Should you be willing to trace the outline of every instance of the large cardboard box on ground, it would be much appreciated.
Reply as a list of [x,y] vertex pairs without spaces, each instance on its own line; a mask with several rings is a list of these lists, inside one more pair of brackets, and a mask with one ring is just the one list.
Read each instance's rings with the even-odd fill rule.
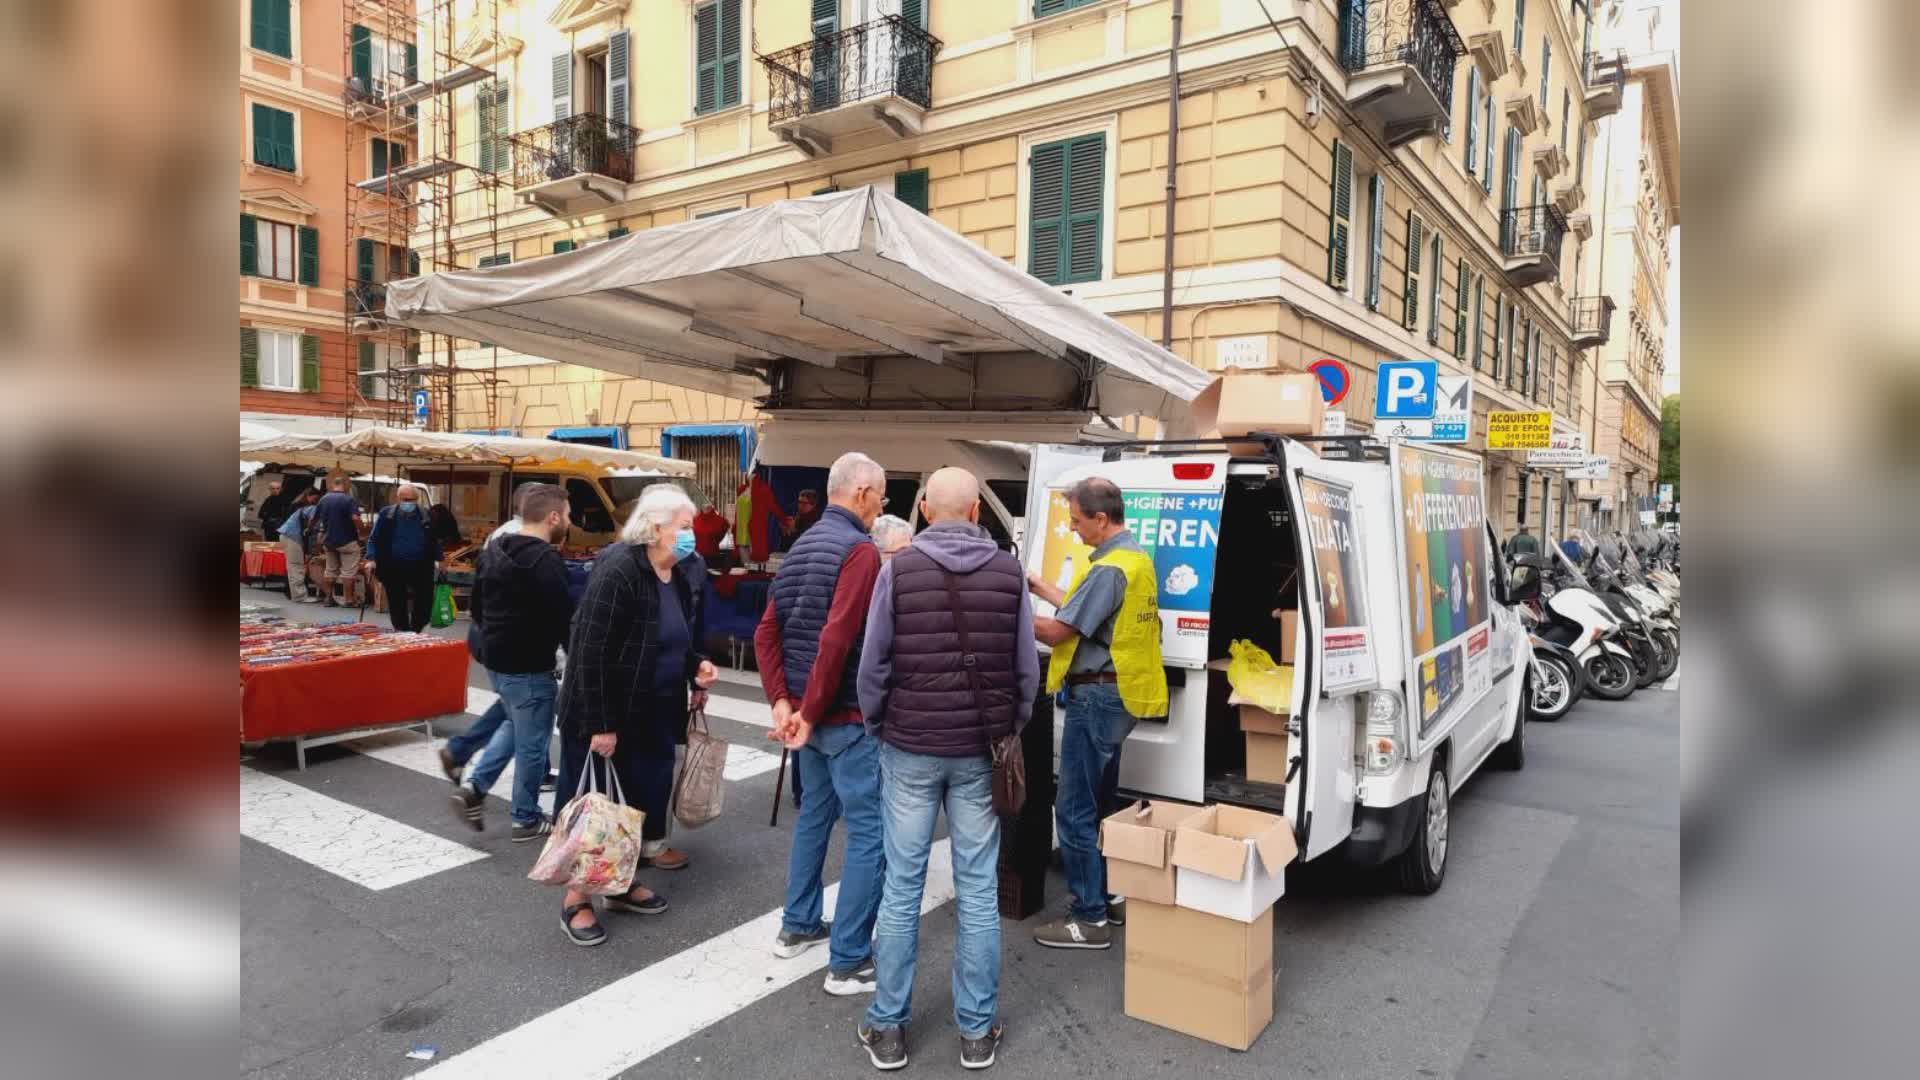
[[1292,825],[1286,818],[1236,806],[1212,805],[1182,822],[1176,831],[1173,858],[1176,868],[1176,905],[1243,922],[1254,922],[1284,893],[1284,869],[1297,853]]
[[1286,783],[1288,766],[1289,736],[1266,734],[1248,731],[1243,735],[1246,746],[1246,778],[1251,781],[1278,784]]
[[1171,854],[1174,830],[1184,820],[1202,811],[1201,807],[1155,800],[1136,803],[1102,821],[1100,835],[1101,850],[1106,857],[1108,890],[1129,899],[1169,905],[1175,902],[1175,875]]
[[[1200,437],[1236,438],[1260,431],[1286,435],[1312,435],[1320,432],[1326,406],[1318,377],[1309,373],[1289,373],[1274,369],[1228,371],[1200,394],[1190,406]],[[1258,447],[1258,443],[1234,444],[1233,451],[1241,454]]]
[[1179,907],[1133,900],[1128,903],[1123,1001],[1126,1015],[1235,1049],[1247,1050],[1271,1021],[1274,1006],[1273,949],[1273,912],[1269,907],[1251,922],[1239,922]]

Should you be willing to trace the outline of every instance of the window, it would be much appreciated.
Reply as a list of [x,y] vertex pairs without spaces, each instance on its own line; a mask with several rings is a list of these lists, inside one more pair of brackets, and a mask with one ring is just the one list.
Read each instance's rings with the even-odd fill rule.
[[1034,0],[1033,12],[1035,19],[1063,12],[1096,2],[1096,0]]
[[481,268],[511,264],[512,259],[511,252],[505,252],[480,257],[477,264]]
[[1442,279],[1444,265],[1442,235],[1436,231],[1431,234],[1428,264],[1430,268],[1429,289],[1429,322],[1427,339],[1430,344],[1438,345],[1440,337]]
[[397,387],[414,388],[424,384],[423,376],[418,372],[404,370],[418,365],[418,348],[400,343],[364,339],[359,341],[356,369],[359,395],[368,400],[387,400]]
[[410,276],[409,253],[406,248],[396,245],[389,245],[364,237],[356,239],[355,283],[381,285],[391,280]]
[[[1468,305],[1469,267],[1466,259],[1462,257],[1458,262],[1455,301],[1454,355],[1457,359],[1466,360],[1468,353],[1467,337],[1468,331]],[[1474,353],[1474,367],[1478,369],[1478,349]],[[1476,316],[1475,327],[1477,331],[1478,324]]]
[[293,56],[292,46],[290,0],[251,0],[251,26],[250,43],[253,48],[289,59]]
[[241,386],[292,392],[318,390],[318,338],[308,335],[244,326],[241,330]]
[[1385,209],[1385,180],[1377,173],[1369,175],[1369,218],[1368,225],[1369,249],[1366,306],[1374,312],[1379,308],[1385,239],[1384,229]]
[[497,81],[490,86],[480,86],[475,97],[478,127],[478,167],[481,172],[496,173],[505,171],[511,163],[511,152],[508,139],[511,116],[510,88],[506,82]]
[[1477,372],[1482,366],[1484,334],[1484,306],[1485,280],[1484,276],[1476,273],[1474,283],[1474,291],[1471,332],[1472,366]]
[[553,253],[563,253],[575,250],[575,242],[570,239],[563,239],[554,241],[552,248]]
[[603,116],[607,115],[607,103],[608,59],[606,50],[602,49],[582,56],[582,75],[577,90],[577,111]]
[[1549,79],[1552,57],[1550,38],[1543,32],[1541,56],[1541,68],[1539,94],[1539,100],[1540,108],[1544,111],[1550,99],[1549,94],[1550,90]]
[[[1563,154],[1567,149],[1570,125],[1570,90],[1563,87],[1563,104],[1561,125],[1560,148]],[[1576,182],[1579,177],[1576,173]]]
[[727,215],[738,211],[743,208],[736,206],[730,206],[702,211],[691,215],[695,220]]
[[371,156],[369,174],[369,178],[383,177],[405,165],[407,158],[406,147],[401,143],[380,138],[372,138],[369,143]]
[[741,100],[741,0],[714,0],[695,10],[695,112],[701,114],[737,106]]
[[1424,222],[1416,212],[1410,210],[1407,215],[1405,260],[1403,284],[1403,327],[1409,330],[1417,330],[1419,320],[1422,264],[1425,239]]
[[1516,56],[1520,55],[1523,47],[1525,26],[1526,6],[1526,0],[1515,0],[1515,18],[1512,39],[1512,48]]
[[1105,134],[1099,133],[1033,146],[1029,161],[1029,272],[1043,281],[1056,285],[1099,280],[1101,276],[1104,190]]
[[1492,364],[1491,377],[1497,381],[1501,381],[1505,367],[1505,330],[1507,315],[1504,294],[1498,294],[1496,298],[1494,327],[1495,333],[1492,350]]
[[1482,135],[1480,124],[1480,107],[1481,85],[1477,64],[1469,63],[1468,92],[1465,105],[1467,123],[1464,156],[1466,173],[1471,177],[1479,175],[1479,145]]
[[925,169],[896,173],[894,180],[894,196],[925,215],[929,211],[929,172]]
[[252,107],[253,133],[253,161],[257,164],[293,173],[297,168],[295,115],[291,112],[256,103]]
[[1506,368],[1507,384],[1511,386],[1517,374],[1525,374],[1520,370],[1523,355],[1524,343],[1521,335],[1520,310],[1518,303],[1508,305],[1508,331],[1507,340],[1510,353]]
[[1349,263],[1352,227],[1352,199],[1353,173],[1351,148],[1336,139],[1333,146],[1333,158],[1330,206],[1329,259],[1328,282],[1334,288],[1344,292],[1350,285]]
[[297,255],[296,228],[289,224],[262,220],[255,223],[258,275],[290,282],[296,280],[295,267]]
[[387,39],[362,25],[354,24],[349,29],[350,55],[350,72],[357,89],[370,95],[387,88],[397,88],[417,81],[417,47],[412,43]]
[[1481,129],[1483,137],[1482,144],[1482,163],[1481,180],[1483,191],[1491,194],[1493,183],[1494,153],[1494,98],[1491,88],[1486,88],[1482,94],[1481,100],[1482,118]]

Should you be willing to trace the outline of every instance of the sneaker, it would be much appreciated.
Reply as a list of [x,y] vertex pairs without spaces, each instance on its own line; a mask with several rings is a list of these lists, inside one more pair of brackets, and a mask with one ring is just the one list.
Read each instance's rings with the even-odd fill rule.
[[823,920],[818,930],[812,933],[803,933],[791,931],[783,928],[777,937],[773,950],[775,956],[784,959],[789,959],[798,956],[809,948],[826,943],[830,940],[831,923]]
[[1071,916],[1065,919],[1053,921],[1036,928],[1033,933],[1034,941],[1045,947],[1065,949],[1087,949],[1104,950],[1110,948],[1112,943],[1112,933],[1108,922],[1104,920],[1098,923],[1085,922]]
[[863,993],[873,993],[878,985],[875,964],[870,960],[849,971],[838,971],[830,968],[825,978],[824,989],[828,994],[836,996],[852,996]]
[[463,786],[457,788],[450,798],[457,816],[475,831],[484,830],[483,813],[485,797],[475,789]]
[[857,1038],[866,1049],[875,1068],[884,1071],[891,1071],[904,1068],[908,1061],[904,1027],[877,1029],[863,1022],[857,1026]]
[[551,833],[553,828],[551,819],[543,816],[532,824],[525,824],[515,823],[512,828],[510,838],[512,843],[521,843],[537,840]]
[[437,750],[438,759],[443,772],[455,786],[460,783],[464,769],[464,765],[455,761],[449,751],[443,746]]
[[1106,903],[1108,924],[1112,926],[1125,926],[1125,897],[1109,894]]
[[976,1070],[989,1068],[995,1063],[997,1048],[1004,1033],[1004,1026],[996,1021],[986,1033],[976,1038],[961,1037],[961,1064],[965,1069]]

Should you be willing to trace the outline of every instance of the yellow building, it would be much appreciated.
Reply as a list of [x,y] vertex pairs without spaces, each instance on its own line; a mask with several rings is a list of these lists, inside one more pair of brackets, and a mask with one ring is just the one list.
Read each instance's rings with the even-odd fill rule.
[[[1623,70],[1589,58],[1585,0],[1184,0],[1179,37],[1179,132],[1170,139],[1168,76],[1174,0],[699,0],[644,5],[620,0],[485,0],[461,47],[498,79],[459,93],[454,125],[463,165],[511,175],[516,206],[496,216],[461,201],[438,267],[524,262],[631,231],[861,184],[879,185],[988,249],[1154,339],[1160,338],[1169,161],[1174,158],[1172,349],[1204,369],[1229,363],[1299,370],[1323,356],[1345,361],[1355,377],[1344,407],[1354,429],[1371,429],[1375,369],[1386,359],[1438,357],[1444,370],[1476,374],[1474,449],[1481,448],[1488,408],[1553,408],[1564,431],[1591,428],[1590,373],[1573,318],[1587,228],[1581,174],[1595,120],[1620,104]],[[752,405],[520,356],[499,358],[498,424],[530,435],[573,424],[618,426],[634,446],[655,442],[663,424],[751,417]],[[1565,484],[1524,482],[1517,454],[1491,453],[1489,474],[1505,528],[1541,518],[1541,492],[1561,511]],[[479,390],[460,393],[451,426],[479,426],[486,411]],[[461,344],[462,365],[492,365],[494,350]]]
[[1617,0],[1610,0],[1599,10],[1594,39],[1630,55],[1621,111],[1603,126],[1594,144],[1590,185],[1597,203],[1595,249],[1583,271],[1592,291],[1618,299],[1622,317],[1599,351],[1596,386],[1591,387],[1596,425],[1590,443],[1596,453],[1611,457],[1609,478],[1584,484],[1582,516],[1598,528],[1634,528],[1640,511],[1655,508],[1669,312],[1667,298],[1673,228],[1680,223],[1678,60],[1667,44],[1675,28],[1665,24],[1659,5],[1628,7]]

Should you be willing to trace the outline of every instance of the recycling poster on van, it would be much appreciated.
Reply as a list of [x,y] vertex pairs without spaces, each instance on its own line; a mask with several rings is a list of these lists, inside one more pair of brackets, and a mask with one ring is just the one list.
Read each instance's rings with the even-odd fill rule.
[[1355,538],[1351,486],[1338,482],[1302,474],[1299,478],[1302,514],[1322,608],[1322,687],[1330,693],[1379,685],[1358,548]]
[[1403,444],[1396,447],[1396,483],[1400,509],[1405,579],[1409,590],[1410,657],[1418,693],[1408,707],[1423,735],[1491,689],[1490,620],[1491,614],[1481,465],[1476,462]]
[[[1218,492],[1131,490],[1124,490],[1125,522],[1145,552],[1153,558],[1159,590],[1163,661],[1190,667],[1206,665],[1211,601],[1223,495]],[[1064,491],[1055,490],[1050,495],[1039,573],[1064,590],[1069,588],[1076,574],[1084,570],[1092,549],[1081,543],[1070,527],[1070,513]]]

